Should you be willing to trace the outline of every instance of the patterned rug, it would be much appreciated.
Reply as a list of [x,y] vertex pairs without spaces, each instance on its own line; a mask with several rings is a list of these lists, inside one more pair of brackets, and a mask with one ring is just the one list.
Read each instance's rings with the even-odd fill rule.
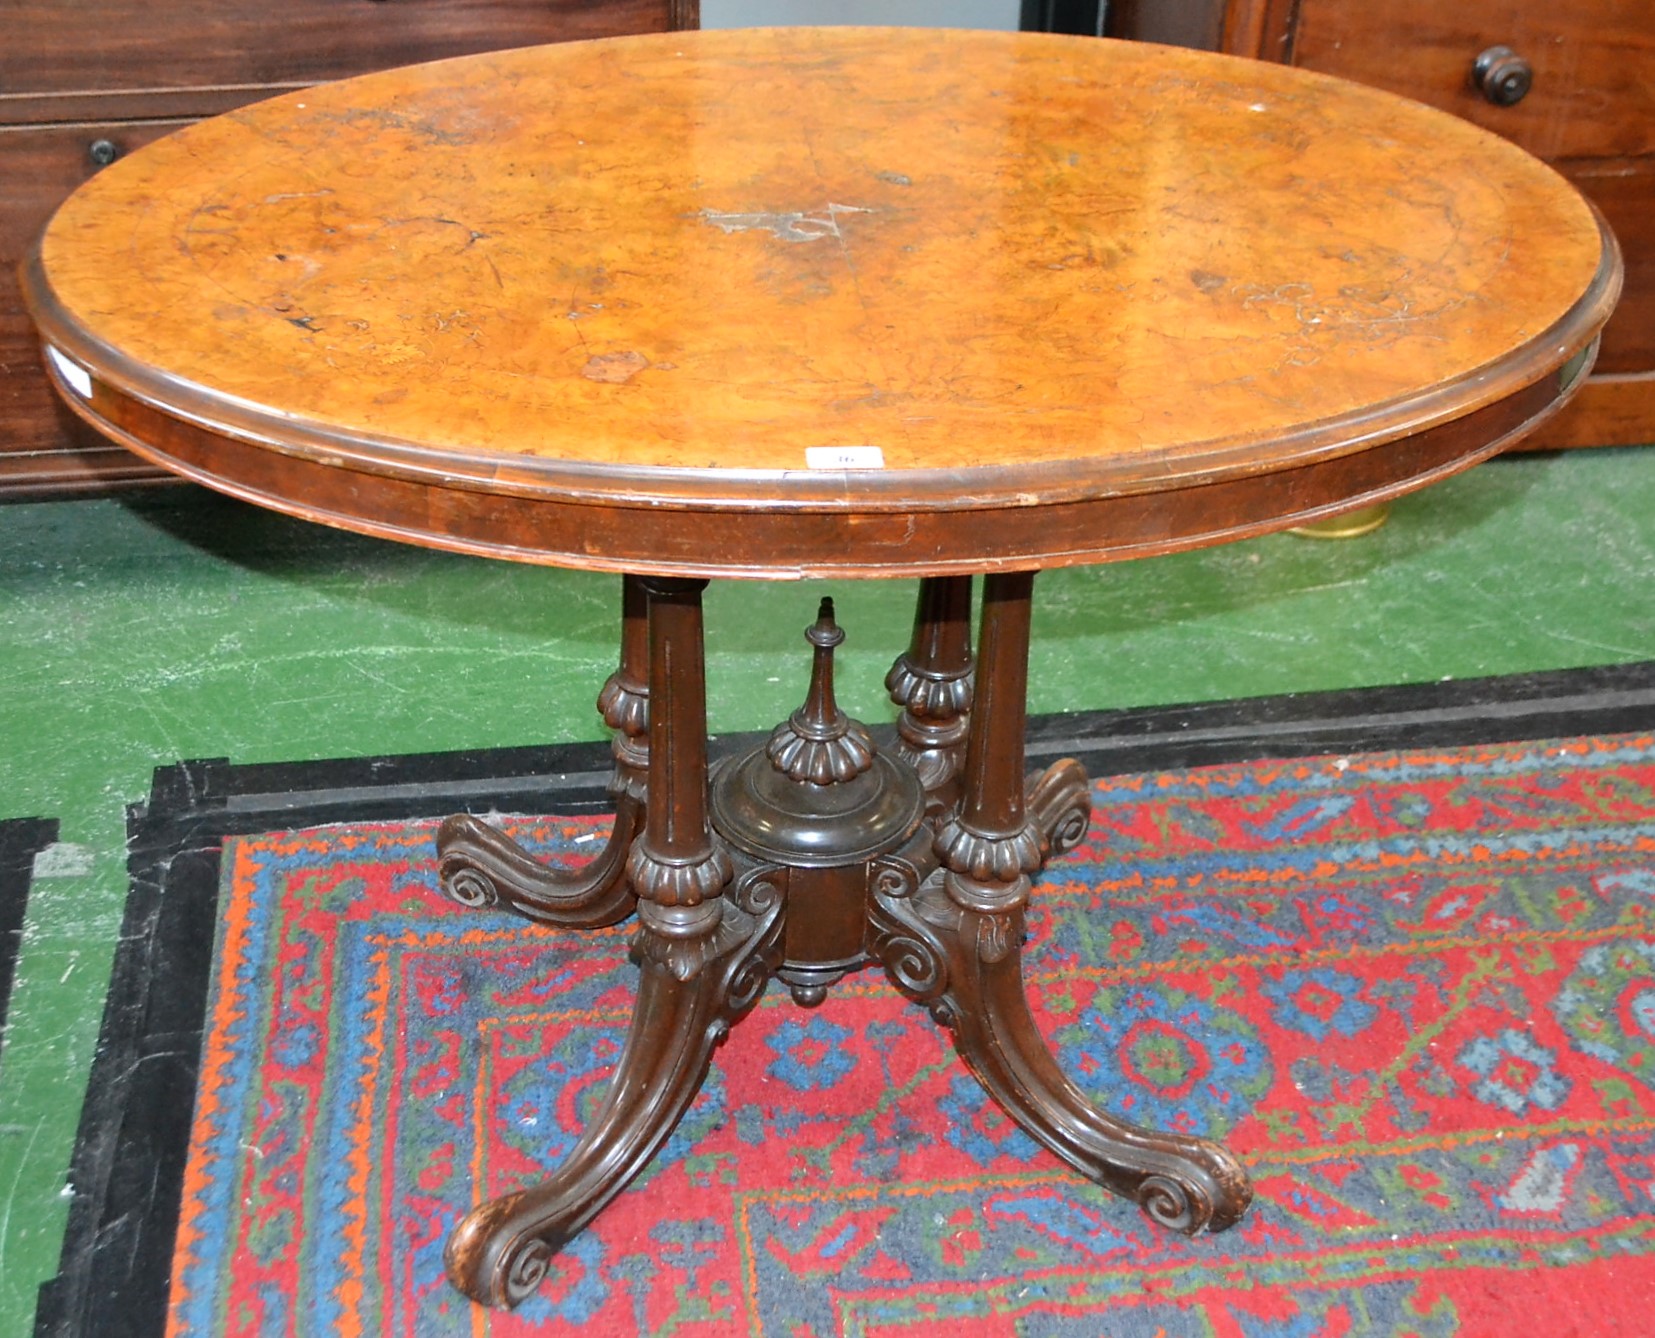
[[[879,1335],[1279,1338],[1350,1334],[1647,1334],[1655,1249],[1655,735],[1215,766],[1100,780],[1092,836],[1037,884],[1026,962],[1038,1020],[1069,1074],[1121,1116],[1221,1138],[1248,1164],[1258,1191],[1250,1216],[1232,1232],[1190,1240],[1153,1229],[1133,1208],[1066,1172],[988,1104],[929,1018],[869,971],[803,1012],[776,985],[718,1053],[709,1083],[660,1159],[566,1251],[543,1292],[513,1315],[482,1313],[448,1290],[440,1258],[446,1233],[480,1187],[492,1196],[537,1178],[564,1153],[598,1098],[622,1038],[633,990],[624,929],[572,936],[451,905],[434,891],[430,822],[375,822],[241,837],[225,843],[216,948],[174,1261],[171,1333],[197,1335]],[[600,818],[506,823],[530,847],[575,864],[597,849]]]

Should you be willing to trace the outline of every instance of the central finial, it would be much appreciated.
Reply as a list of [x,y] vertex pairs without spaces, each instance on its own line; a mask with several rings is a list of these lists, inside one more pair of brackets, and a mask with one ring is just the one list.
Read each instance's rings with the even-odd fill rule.
[[874,746],[864,726],[844,715],[835,701],[833,682],[833,651],[846,637],[835,621],[832,598],[822,598],[816,623],[804,632],[814,649],[810,686],[804,704],[774,730],[765,751],[774,767],[796,781],[824,785],[847,781],[867,771],[872,764]]

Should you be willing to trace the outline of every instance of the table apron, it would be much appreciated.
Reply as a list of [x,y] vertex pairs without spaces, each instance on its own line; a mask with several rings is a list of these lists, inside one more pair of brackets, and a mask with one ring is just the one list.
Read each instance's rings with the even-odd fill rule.
[[485,481],[380,472],[247,442],[173,416],[97,380],[91,398],[64,396],[93,426],[141,455],[187,478],[242,499],[315,522],[428,547],[530,563],[639,574],[760,578],[928,576],[1062,567],[1174,552],[1261,534],[1395,497],[1473,465],[1516,441],[1562,405],[1556,376],[1548,376],[1497,402],[1417,434],[1278,469],[1158,490],[972,508],[930,508],[917,498],[913,510],[818,509],[646,504],[620,496],[611,504],[572,499],[556,492],[489,491]]

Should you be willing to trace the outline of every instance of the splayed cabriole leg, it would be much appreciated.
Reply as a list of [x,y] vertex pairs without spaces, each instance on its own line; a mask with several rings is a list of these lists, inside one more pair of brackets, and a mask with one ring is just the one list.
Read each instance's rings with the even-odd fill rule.
[[878,885],[874,900],[874,949],[898,987],[953,1029],[957,1050],[988,1091],[1025,1130],[1078,1171],[1114,1192],[1134,1198],[1158,1224],[1183,1232],[1223,1229],[1239,1220],[1252,1196],[1245,1172],[1229,1153],[1210,1141],[1143,1130],[1103,1113],[1063,1075],[1032,1021],[1020,963],[1031,874],[1041,867],[1050,849],[1075,833],[1079,767],[1060,763],[1036,779],[1026,792],[1022,772],[1031,574],[991,575],[985,586],[976,701],[959,809],[939,830],[935,847],[942,867],[918,886],[895,876]]
[[638,577],[623,577],[622,642],[619,668],[605,682],[597,706],[612,733],[613,768],[608,788],[615,803],[615,817],[604,851],[578,872],[548,867],[492,826],[468,814],[453,815],[442,823],[437,839],[440,884],[449,897],[469,906],[502,905],[531,920],[564,928],[590,928],[617,923],[632,912],[636,900],[626,880],[626,859],[643,826],[648,755],[649,695],[647,657],[647,597]]
[[1205,1140],[1150,1131],[1117,1120],[1096,1107],[1059,1069],[1035,1026],[1026,1001],[1020,949],[1011,946],[997,961],[989,958],[1022,932],[1022,912],[987,914],[961,906],[947,886],[948,875],[938,875],[912,897],[881,897],[876,919],[883,931],[878,948],[893,981],[953,1031],[957,1050],[988,1092],[1028,1133],[1078,1172],[1114,1193],[1135,1199],[1150,1218],[1166,1228],[1192,1234],[1229,1227],[1241,1218],[1253,1194],[1244,1169],[1223,1147]]
[[779,899],[757,900],[753,914],[717,900],[701,922],[678,920],[666,935],[641,925],[638,934],[639,992],[629,1034],[603,1107],[555,1173],[535,1187],[483,1204],[464,1217],[448,1239],[445,1256],[450,1281],[466,1295],[487,1306],[514,1306],[536,1290],[557,1251],[588,1223],[653,1159],[704,1083],[713,1050],[731,1026],[763,992],[779,950]]
[[466,1216],[448,1239],[446,1258],[450,1279],[462,1292],[485,1305],[513,1306],[537,1288],[557,1250],[598,1213],[656,1154],[703,1084],[714,1047],[761,994],[780,957],[782,894],[761,876],[750,876],[733,887],[731,858],[712,835],[707,816],[706,725],[700,596],[704,581],[651,579],[648,585],[650,689],[655,734],[649,761],[650,804],[644,832],[628,855],[626,873],[638,895],[639,922],[633,949],[640,968],[639,995],[626,1044],[602,1108],[556,1172],[541,1184],[481,1205]]

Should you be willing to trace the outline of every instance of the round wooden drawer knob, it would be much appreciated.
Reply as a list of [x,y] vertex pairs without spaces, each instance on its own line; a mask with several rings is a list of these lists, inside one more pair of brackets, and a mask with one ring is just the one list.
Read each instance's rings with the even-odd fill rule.
[[1511,48],[1503,45],[1495,45],[1478,54],[1473,67],[1473,82],[1489,102],[1501,106],[1511,106],[1522,100],[1531,88],[1533,80],[1532,67]]

